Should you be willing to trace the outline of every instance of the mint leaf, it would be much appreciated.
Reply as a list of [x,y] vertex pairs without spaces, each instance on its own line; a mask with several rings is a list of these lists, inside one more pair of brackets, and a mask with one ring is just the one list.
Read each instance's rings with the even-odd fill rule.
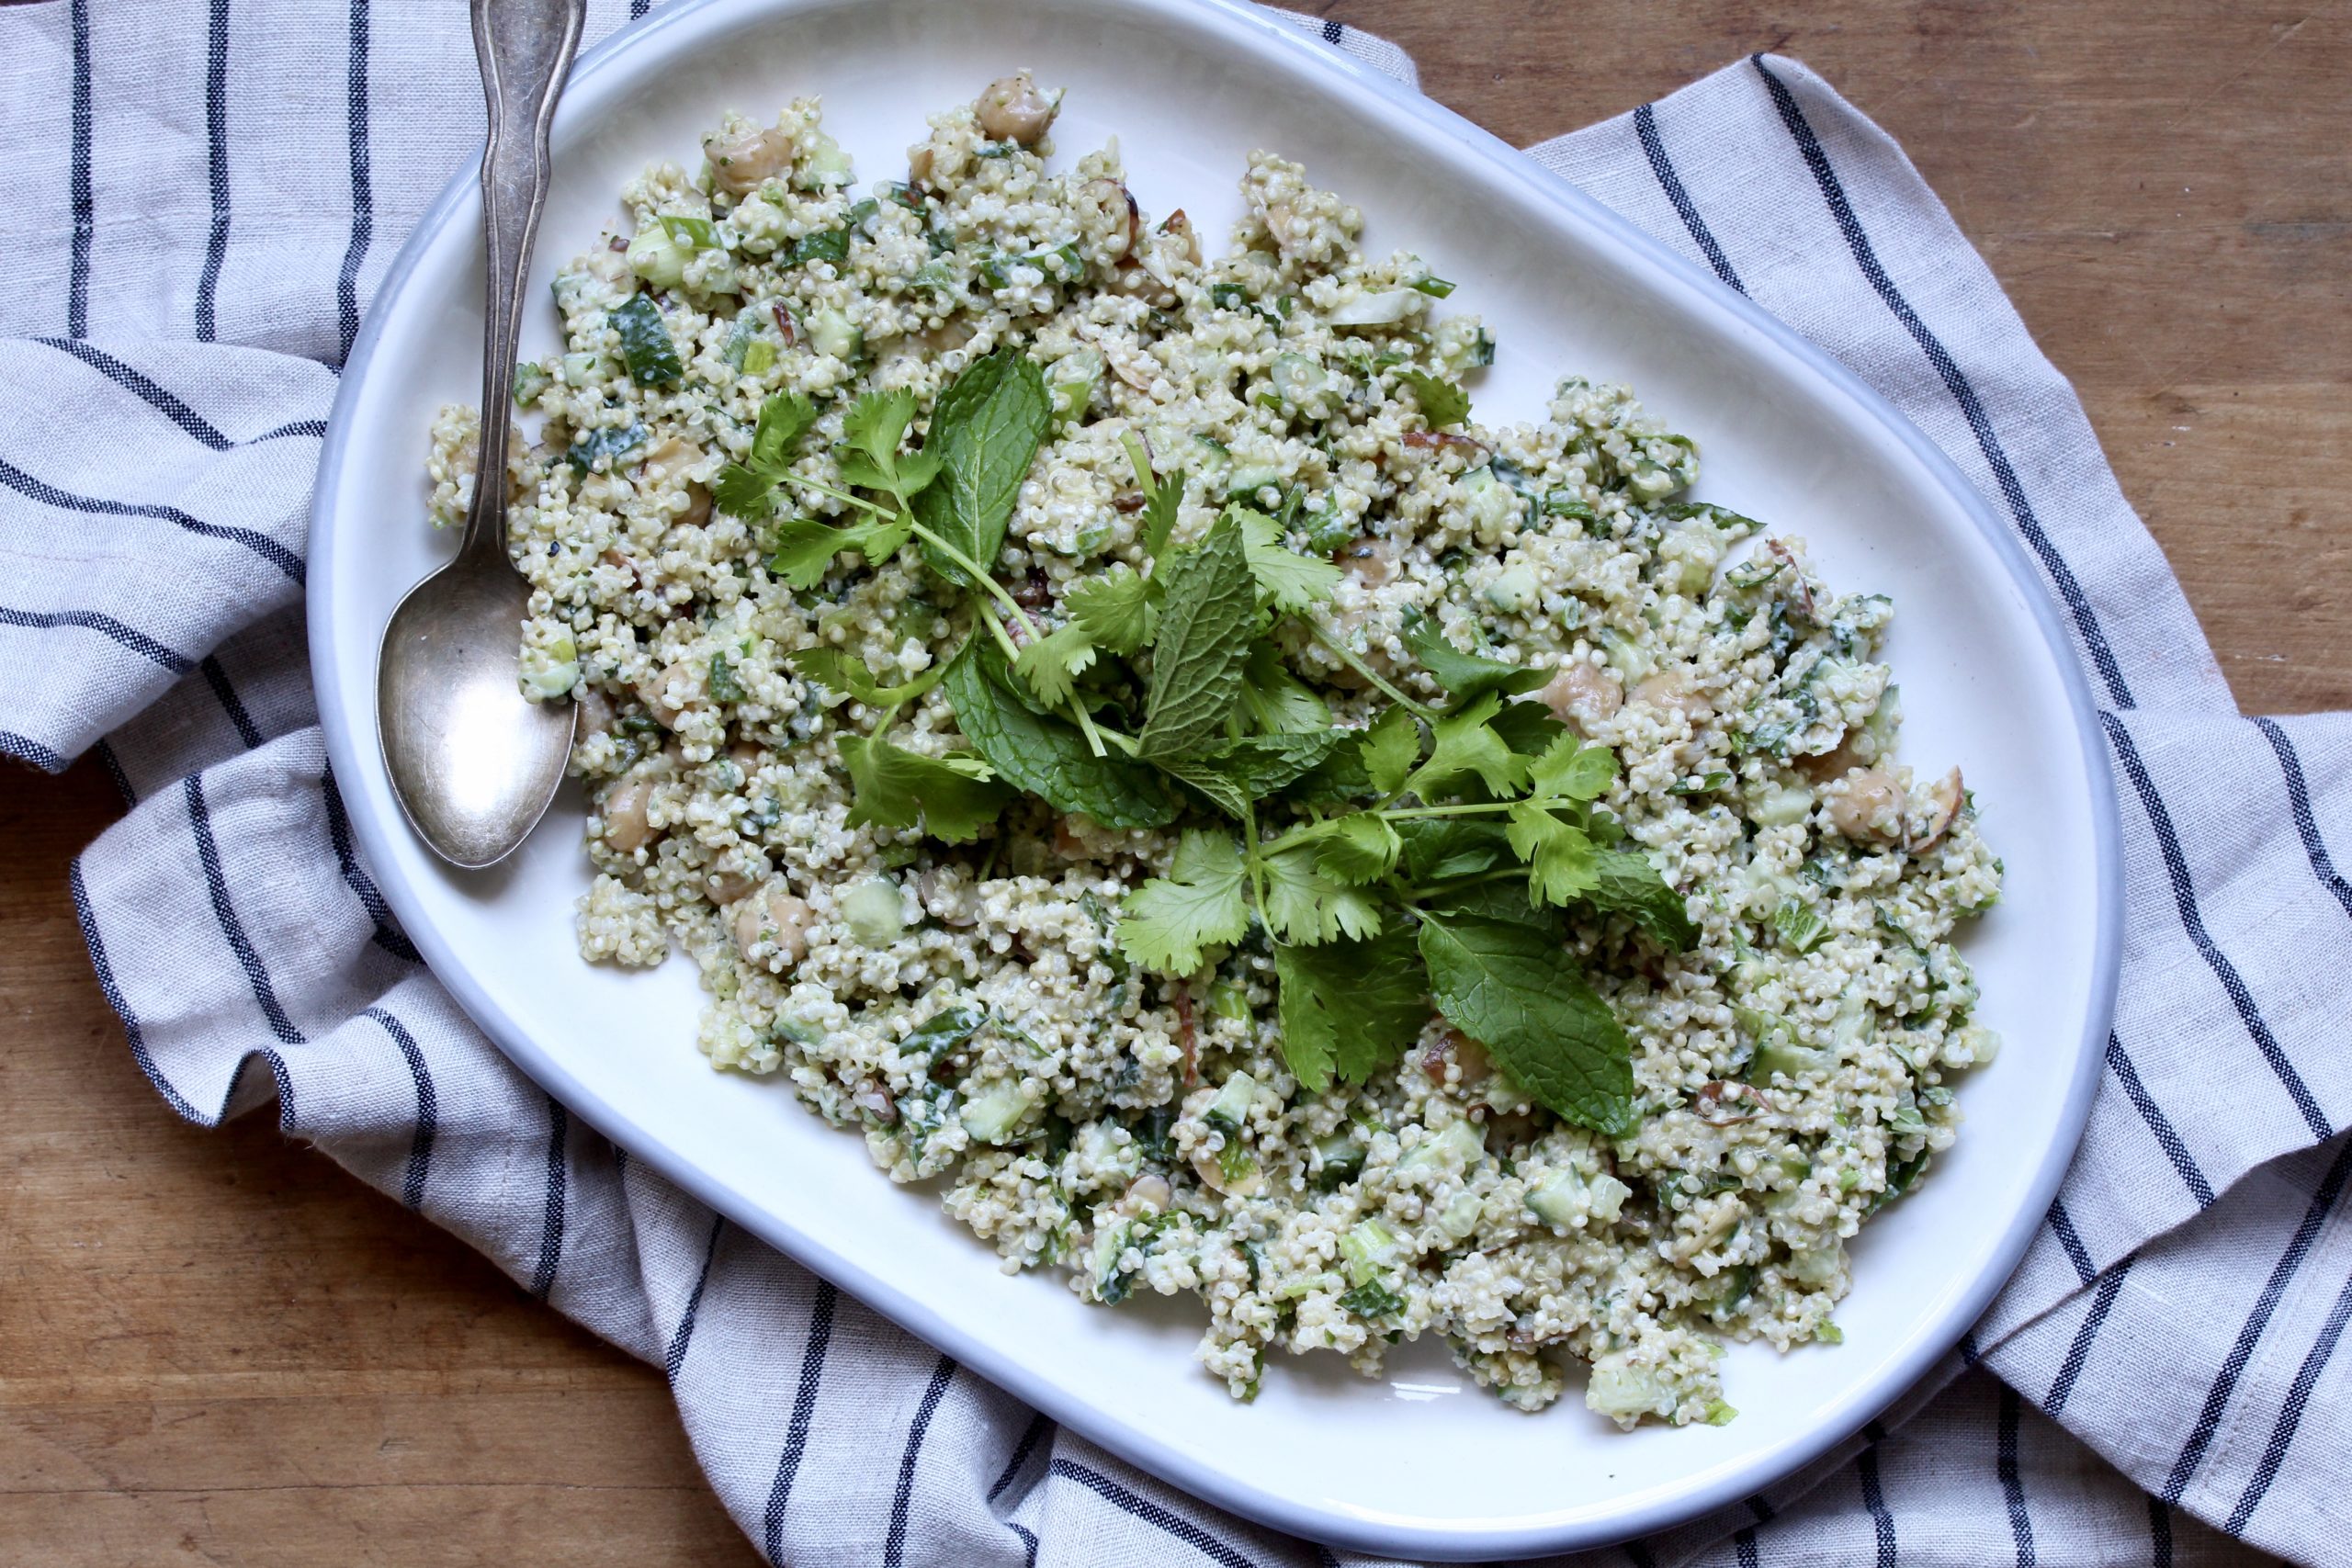
[[1359,1082],[1400,1054],[1419,1033],[1431,1012],[1426,975],[1411,932],[1400,928],[1369,941],[1340,941],[1314,947],[1277,945],[1274,951],[1284,1060],[1302,1087],[1320,1094],[1334,1081]]
[[1561,819],[1535,802],[1522,802],[1511,808],[1506,834],[1514,852],[1531,865],[1530,889],[1537,904],[1565,905],[1598,886],[1597,850],[1582,827]]
[[1416,885],[1438,883],[1498,870],[1511,863],[1513,856],[1504,826],[1489,818],[1408,818],[1393,824],[1403,846],[1402,861],[1408,878]]
[[1359,940],[1377,934],[1382,923],[1378,904],[1371,894],[1325,874],[1317,864],[1317,845],[1303,842],[1261,858],[1265,874],[1266,922],[1280,941],[1312,946],[1332,941],[1342,935]]
[[1327,728],[1321,731],[1243,737],[1161,761],[1159,766],[1197,790],[1229,816],[1246,817],[1251,803],[1272,794],[1321,762],[1341,738],[1340,731]]
[[1512,694],[1532,691],[1551,679],[1548,671],[1527,669],[1459,650],[1448,643],[1436,621],[1417,611],[1405,616],[1401,639],[1432,678],[1456,699],[1457,705],[1466,704],[1489,692]]
[[1470,399],[1458,385],[1418,369],[1405,369],[1398,372],[1398,378],[1412,388],[1422,414],[1430,426],[1440,428],[1461,423],[1470,412]]
[[921,823],[928,835],[950,843],[968,842],[1001,815],[1009,795],[980,759],[954,756],[933,758],[912,752],[879,739],[854,736],[841,737],[837,747],[854,786],[853,807],[845,820],[852,827],[872,824],[904,829]]
[[[991,567],[1002,546],[1007,522],[1051,419],[1051,400],[1039,368],[1009,345],[967,366],[934,403],[925,446],[926,460],[935,462],[936,478],[913,497],[915,518],[985,570]],[[967,574],[937,549],[925,546],[932,566],[951,581],[969,587]]]
[[1356,812],[1334,818],[1314,840],[1317,865],[1326,874],[1348,884],[1366,884],[1385,875],[1396,864],[1403,844],[1396,829],[1375,812]]
[[788,656],[788,664],[800,675],[877,709],[899,705],[922,694],[941,681],[950,664],[940,660],[905,682],[887,687],[876,685],[863,664],[841,649],[830,647],[816,647],[797,651]]
[[1525,785],[1531,766],[1529,760],[1511,750],[1488,722],[1499,709],[1501,698],[1491,692],[1463,709],[1440,716],[1431,726],[1432,745],[1430,758],[1407,780],[1405,788],[1427,801],[1473,774],[1498,795],[1514,793]]
[[1555,938],[1536,927],[1479,916],[1424,914],[1418,944],[1429,970],[1430,993],[1448,1020],[1488,1050],[1501,1067],[1536,1100],[1572,1122],[1614,1136],[1631,1131],[1634,1121],[1631,1041],[1605,1001],[1586,984]]
[[1182,802],[1157,770],[1117,756],[1096,757],[1074,725],[1033,710],[1013,692],[1001,653],[984,638],[975,637],[948,666],[944,684],[963,734],[1007,783],[1042,798],[1057,811],[1081,813],[1108,828],[1160,828],[1174,819]]
[[1419,725],[1411,714],[1401,706],[1391,706],[1364,732],[1362,747],[1363,763],[1373,788],[1383,795],[1395,795],[1402,787],[1419,759],[1422,739]]
[[666,385],[680,380],[684,367],[660,310],[648,296],[640,292],[607,314],[607,321],[618,334],[624,364],[631,378],[640,386]]
[[1177,755],[1223,732],[1239,697],[1243,671],[1259,615],[1241,534],[1227,519],[1213,528],[1199,548],[1172,557],[1157,570],[1164,597],[1143,727],[1137,737],[1137,756],[1155,760]]
[[1330,727],[1329,711],[1320,697],[1289,671],[1273,643],[1262,639],[1251,645],[1243,670],[1240,701],[1244,720],[1258,730],[1282,733],[1316,731]]
[[1244,861],[1238,842],[1227,832],[1186,829],[1180,838],[1168,876],[1146,881],[1125,897],[1115,937],[1120,950],[1129,960],[1147,968],[1176,976],[1192,975],[1203,965],[1202,948],[1238,942],[1248,928]]
[[1595,852],[1595,885],[1585,896],[1586,902],[1597,909],[1628,916],[1647,937],[1669,952],[1685,952],[1697,944],[1700,931],[1690,916],[1685,898],[1667,883],[1647,856],[1637,850],[1604,848]]
[[1082,626],[1071,622],[1022,649],[1012,668],[1046,707],[1057,709],[1072,698],[1076,677],[1095,662],[1096,651]]
[[1249,567],[1261,601],[1286,613],[1299,613],[1329,597],[1342,572],[1329,561],[1297,554],[1284,547],[1281,530],[1274,520],[1251,508],[1234,506],[1227,508],[1226,516],[1237,524],[1243,537]]
[[1134,655],[1156,635],[1159,611],[1152,599],[1151,583],[1123,564],[1102,576],[1091,578],[1072,587],[1063,599],[1063,606],[1096,646],[1123,658]]
[[1325,760],[1295,781],[1286,793],[1287,800],[1302,806],[1332,806],[1373,800],[1378,796],[1366,773],[1362,755],[1362,731],[1345,733]]
[[1514,752],[1532,757],[1540,756],[1568,729],[1539,701],[1517,700],[1505,703],[1490,725]]
[[1574,736],[1564,735],[1555,739],[1535,761],[1530,769],[1530,788],[1534,795],[1561,797],[1578,802],[1591,802],[1602,795],[1617,775],[1617,758],[1605,748],[1583,743]]

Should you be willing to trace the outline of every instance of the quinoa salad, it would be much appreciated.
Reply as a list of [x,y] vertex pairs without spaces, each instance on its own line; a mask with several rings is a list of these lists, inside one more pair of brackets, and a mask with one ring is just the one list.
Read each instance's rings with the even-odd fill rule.
[[[1834,1345],[1852,1238],[1955,1138],[1957,1078],[1995,1054],[1954,931],[1996,900],[2001,877],[1957,768],[1897,760],[1898,694],[1878,651],[1894,606],[1824,582],[1797,536],[1689,496],[1700,453],[1617,388],[1567,376],[1532,423],[1484,424],[1471,409],[1497,342],[1419,253],[1363,249],[1361,213],[1270,152],[1247,159],[1243,215],[1221,256],[1182,211],[1143,211],[1112,143],[1065,164],[1051,143],[1060,97],[1020,73],[933,118],[904,167],[864,186],[806,97],[766,124],[729,115],[690,165],[655,164],[623,191],[627,218],[556,278],[564,352],[519,368],[513,395],[540,429],[512,458],[511,546],[532,587],[520,669],[529,696],[581,705],[572,770],[590,791],[578,947],[589,962],[650,967],[683,948],[708,990],[698,1041],[713,1067],[777,1079],[999,1251],[1006,1270],[1049,1269],[1088,1302],[1190,1295],[1207,1317],[1199,1359],[1239,1398],[1257,1392],[1272,1351],[1333,1350],[1373,1375],[1393,1344],[1435,1335],[1481,1386],[1531,1412],[1573,1390],[1618,1425],[1731,1420],[1719,1363],[1726,1341]],[[475,413],[450,408],[432,432],[433,516],[457,523],[474,486]]]

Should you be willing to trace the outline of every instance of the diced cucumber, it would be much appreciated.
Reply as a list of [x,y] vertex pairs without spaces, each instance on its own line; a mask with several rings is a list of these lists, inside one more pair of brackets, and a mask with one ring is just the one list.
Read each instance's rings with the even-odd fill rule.
[[1327,388],[1328,380],[1323,367],[1312,357],[1295,353],[1283,353],[1275,357],[1269,370],[1269,384],[1283,409],[1295,412]]
[[805,325],[811,345],[819,352],[840,359],[846,363],[854,361],[862,352],[863,341],[862,331],[840,310],[831,307],[821,307],[809,312]]
[[1334,327],[1395,324],[1405,320],[1421,307],[1425,297],[1410,287],[1360,294],[1336,306],[1325,319]]
[[1377,1216],[1362,1220],[1342,1235],[1338,1247],[1347,1268],[1351,1282],[1361,1287],[1397,1261],[1398,1247],[1396,1236]]
[[1535,603],[1540,593],[1540,585],[1532,569],[1524,565],[1517,565],[1508,569],[1488,584],[1484,595],[1490,606],[1506,614],[1522,613]]
[[904,925],[901,895],[897,882],[886,876],[876,876],[850,890],[841,900],[842,919],[860,942],[870,948],[884,948],[902,935]]
[[577,684],[580,673],[575,641],[568,631],[559,633],[544,645],[526,645],[522,651],[518,675],[524,694],[535,701],[548,701],[562,697]]
[[1484,1201],[1477,1193],[1465,1190],[1455,1196],[1440,1213],[1437,1220],[1438,1226],[1444,1234],[1457,1240],[1465,1239],[1476,1230],[1484,1209]]
[[1361,1174],[1364,1161],[1363,1146],[1344,1132],[1316,1141],[1316,1181],[1320,1190],[1329,1191],[1352,1180]]
[[1045,372],[1055,420],[1065,424],[1081,419],[1106,367],[1102,353],[1092,347],[1080,347],[1057,361]]
[[1633,1365],[1615,1354],[1605,1356],[1594,1364],[1587,1384],[1587,1405],[1597,1413],[1623,1420],[1647,1415],[1665,1416],[1671,1412],[1674,1402],[1663,1378],[1655,1370]]
[[1789,826],[1802,821],[1811,813],[1815,795],[1809,785],[1794,778],[1785,782],[1766,784],[1749,798],[1748,816],[1757,825],[1767,827]]
[[1630,638],[1613,628],[1603,627],[1598,635],[1611,669],[1617,672],[1622,682],[1629,688],[1655,671],[1655,660]]
[[1246,502],[1253,502],[1261,489],[1281,484],[1282,476],[1279,469],[1269,466],[1235,468],[1227,484],[1227,500]]
[[1615,1177],[1604,1172],[1596,1175],[1587,1183],[1588,1211],[1593,1219],[1604,1223],[1612,1223],[1621,1215],[1624,1200],[1631,1195],[1632,1188]]
[[1794,1081],[1808,1074],[1829,1072],[1838,1063],[1835,1052],[1805,1046],[1799,1041],[1792,1026],[1780,1016],[1735,1006],[1735,1020],[1755,1039],[1755,1048],[1745,1077],[1751,1083],[1769,1084],[1777,1074]]
[[847,186],[852,182],[854,170],[851,158],[830,135],[820,130],[802,130],[799,137],[800,156],[795,173],[795,184],[804,189],[818,189]]
[[528,407],[552,384],[553,378],[542,364],[527,361],[517,363],[512,383],[511,393],[513,400],[518,406]]
[[1397,1162],[1398,1170],[1419,1169],[1457,1159],[1466,1169],[1485,1153],[1483,1128],[1465,1118],[1453,1122],[1433,1136],[1426,1136]]
[[1813,1289],[1823,1289],[1833,1285],[1841,1269],[1843,1259],[1842,1245],[1833,1240],[1824,1247],[1794,1250],[1782,1270],[1792,1280]]
[[1527,1190],[1525,1202],[1530,1212],[1545,1224],[1562,1229],[1577,1229],[1591,1210],[1588,1188],[1582,1175],[1572,1167],[1564,1167],[1548,1173],[1542,1181]]
[[1011,1134],[1026,1115],[1033,1102],[1022,1084],[1010,1083],[997,1086],[966,1103],[959,1116],[966,1130],[976,1141],[998,1145],[1012,1141]]
[[564,355],[561,361],[561,372],[566,386],[574,389],[584,387],[594,376],[600,357],[593,353],[576,352]]
[[1236,1071],[1224,1084],[1204,1115],[1204,1121],[1210,1126],[1229,1134],[1237,1134],[1242,1129],[1255,1098],[1257,1084],[1247,1071]]
[[1525,505],[1517,491],[1502,483],[1488,467],[1484,466],[1464,475],[1459,482],[1464,496],[1464,511],[1481,541],[1491,540],[1521,521]]
[[640,229],[630,242],[625,256],[635,275],[655,288],[674,288],[683,281],[691,249],[678,241],[661,222],[654,221]]

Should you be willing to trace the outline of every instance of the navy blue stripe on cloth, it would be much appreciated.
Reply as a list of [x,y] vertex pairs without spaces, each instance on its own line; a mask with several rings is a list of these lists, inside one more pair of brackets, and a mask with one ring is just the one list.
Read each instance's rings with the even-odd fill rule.
[[328,423],[322,419],[311,419],[288,423],[252,438],[253,444],[293,436],[324,437]]
[[808,1332],[786,1437],[763,1513],[763,1547],[771,1568],[784,1568],[782,1530],[785,1517],[808,1439],[837,1306],[838,1292],[830,1282],[820,1280],[817,1284]]
[[2304,1261],[2352,1174],[2352,1140],[2347,1140],[2324,1174],[2297,1228],[2269,1274],[2209,1391],[2197,1421],[2158,1494],[2166,1504],[2177,1504],[2217,1433],[2238,1382],[2267,1327],[2279,1300]]
[[2290,812],[2314,874],[2348,915],[2352,918],[2352,886],[2337,872],[2316,822],[2307,782],[2299,756],[2284,730],[2273,718],[2258,717],[2252,721],[2266,738],[2281,767],[2289,795]]
[[2212,940],[2203,921],[2181,844],[2165,803],[2154,784],[2128,728],[2113,715],[2103,711],[2098,716],[2109,741],[2148,817],[2168,874],[2179,919],[2194,947],[2219,980],[2246,1031],[2310,1129],[2315,1141],[2330,1137],[2334,1132],[2301,1077],[2277,1041],[2235,966]]
[[1688,232],[1720,281],[1744,296],[1747,290],[1689,195],[1667,152],[1656,123],[1655,106],[1645,103],[1634,109],[1634,120],[1638,139],[1655,177]]
[[370,28],[371,20],[369,0],[350,0],[346,88],[347,145],[352,212],[351,231],[338,276],[336,294],[339,327],[338,368],[346,363],[359,326],[358,276],[372,240],[374,220],[368,105]]
[[370,939],[380,947],[409,963],[422,963],[421,954],[397,925],[388,903],[358,860],[347,813],[331,767],[322,773],[322,791],[330,838],[342,876],[375,925]]
[[1625,1543],[1623,1549],[1634,1568],[1657,1568],[1656,1560],[1645,1542],[1638,1539]]
[[561,1103],[550,1096],[548,1100],[550,1130],[546,1157],[546,1177],[540,1250],[529,1292],[537,1300],[547,1301],[555,1282],[563,1247],[567,1201],[569,1116]]
[[87,343],[67,338],[40,337],[32,341],[76,358],[164,414],[189,436],[213,451],[225,451],[237,445],[182,400],[141,372]]
[[402,1183],[402,1203],[411,1211],[420,1210],[428,1176],[431,1156],[437,1131],[437,1093],[423,1052],[411,1032],[398,1018],[379,1006],[363,1009],[363,1015],[377,1022],[395,1043],[410,1071],[415,1093],[415,1123]]
[[956,1368],[953,1359],[943,1354],[920,1401],[904,1446],[885,1540],[884,1568],[903,1568],[905,1542],[910,1509],[911,1493],[921,1450],[932,1420]]
[[1008,1528],[1023,1541],[1024,1548],[1024,1568],[1035,1568],[1040,1550],[1040,1541],[1034,1533],[1019,1524],[1008,1522]]
[[1001,1473],[985,1495],[985,1500],[992,1504],[1015,1479],[1054,1424],[1041,1413],[1035,1416],[1022,1435]]
[[2133,1064],[2115,1033],[2110,1032],[2105,1054],[2107,1063],[2157,1143],[2190,1192],[2199,1210],[2211,1206],[2217,1195],[2170,1121],[2145,1089]]
[[2053,1200],[2046,1217],[2054,1235],[2066,1254],[2082,1284],[2088,1286],[2097,1276],[2097,1271],[2061,1200]]
[[183,1097],[161,1073],[153,1057],[141,1022],[119,987],[87,893],[79,858],[69,863],[69,892],[102,994],[122,1023],[135,1064],[169,1106],[187,1120],[202,1124],[211,1121]]
[[70,10],[72,51],[70,186],[72,227],[66,329],[68,337],[83,337],[88,333],[87,304],[95,226],[93,164],[94,118],[89,0],[72,0]]
[[56,773],[63,772],[68,764],[65,759],[54,750],[42,743],[12,731],[0,730],[0,754],[23,761],[46,773]]
[[1894,1518],[1883,1495],[1879,1470],[1877,1450],[1886,1431],[1875,1419],[1865,1426],[1866,1443],[1857,1459],[1857,1473],[1862,1498],[1872,1521],[1875,1548],[1875,1568],[1896,1568],[1898,1545]]
[[650,0],[629,0],[628,18],[632,21],[641,19],[649,13],[650,6]]
[[264,744],[264,739],[215,656],[209,655],[199,661],[199,670],[234,728],[246,750],[254,750]]
[[2253,1475],[2222,1527],[2233,1536],[2240,1535],[2268,1491],[2295,1438],[2315,1384],[2341,1337],[2348,1319],[2352,1319],[2352,1279],[2346,1279],[2312,1347],[2299,1367],[2271,1435]]
[[1128,1515],[1153,1526],[1226,1568],[1257,1568],[1255,1562],[1193,1521],[1130,1490],[1106,1475],[1068,1459],[1057,1458],[1051,1464],[1051,1473],[1080,1483]]
[[2171,1509],[2164,1500],[2151,1495],[2148,1499],[2150,1524],[2152,1568],[2173,1568],[2174,1557]]
[[2045,1411],[2053,1417],[2062,1413],[2098,1335],[2111,1311],[2116,1296],[2138,1257],[2136,1252],[2127,1255],[2099,1278],[2089,1305],[2042,1404]]
[[1756,1529],[1752,1527],[1744,1527],[1734,1535],[1734,1547],[1738,1568],[1759,1568],[1760,1560]]
[[1764,82],[1781,117],[1814,177],[1857,265],[1876,293],[1925,355],[1965,419],[2018,528],[2051,578],[2113,705],[2123,709],[2135,705],[2130,689],[2085,591],[2041,523],[1975,390],[1949,351],[1908,303],[1883,267],[1817,137],[1788,87],[1766,66],[1761,54],[1751,57],[1752,66]]
[[102,515],[143,517],[165,521],[199,536],[217,538],[239,544],[278,570],[299,585],[304,581],[304,565],[300,557],[268,536],[253,529],[206,523],[179,509],[165,505],[132,503],[79,495],[59,489],[0,460],[0,482],[36,502],[56,508]]
[[127,809],[138,805],[138,797],[119,761],[109,743],[102,739],[94,744],[92,750],[114,784]]
[[716,1215],[706,1246],[706,1253],[678,1324],[665,1350],[664,1368],[667,1380],[674,1384],[683,1368],[694,1334],[701,1303],[712,1271],[717,1250],[725,1224],[724,1217]]
[[209,8],[206,99],[208,169],[211,218],[207,247],[195,305],[195,332],[199,342],[216,341],[216,296],[231,231],[231,194],[227,138],[227,69],[230,10],[229,0],[211,0]]
[[185,674],[195,668],[195,661],[111,616],[94,612],[32,612],[0,606],[0,626],[38,630],[69,627],[96,632],[175,674]]
[[2021,1400],[2015,1388],[2004,1383],[1999,1391],[1996,1424],[1996,1470],[2004,1495],[2014,1543],[2017,1568],[2035,1568],[2037,1553],[2018,1461],[2018,1450]]
[[[246,976],[254,998],[275,1035],[286,1044],[305,1043],[305,1038],[284,1011],[263,961],[250,941],[234,908],[214,832],[200,774],[191,774],[182,781],[185,802],[213,910],[223,936]],[[282,1108],[282,1114],[290,1121],[290,1105]]]
[[1345,32],[1344,24],[1336,19],[1326,19],[1323,24],[1321,34],[1322,39],[1327,45],[1337,47],[1343,42]]

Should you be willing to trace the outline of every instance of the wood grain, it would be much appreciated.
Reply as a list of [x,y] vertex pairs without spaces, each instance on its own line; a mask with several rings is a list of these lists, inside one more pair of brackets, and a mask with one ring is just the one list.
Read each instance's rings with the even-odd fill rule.
[[[748,1563],[755,1560],[701,1483],[659,1377],[542,1309],[466,1248],[278,1135],[266,1116],[206,1134],[175,1122],[138,1075],[93,982],[64,891],[64,863],[116,815],[110,786],[87,764],[54,781],[0,765],[0,1561],[52,1563]],[[2169,552],[2246,709],[2288,712],[2352,705],[2352,536],[2339,521],[2352,481],[2351,9],[2208,1],[1636,5],[1633,0],[1343,0],[1326,14],[1395,38],[1417,56],[1428,91],[1521,144],[1619,112],[1760,48],[1804,59],[1901,141],[1992,265],[2053,361],[2075,379],[2127,492]]]

